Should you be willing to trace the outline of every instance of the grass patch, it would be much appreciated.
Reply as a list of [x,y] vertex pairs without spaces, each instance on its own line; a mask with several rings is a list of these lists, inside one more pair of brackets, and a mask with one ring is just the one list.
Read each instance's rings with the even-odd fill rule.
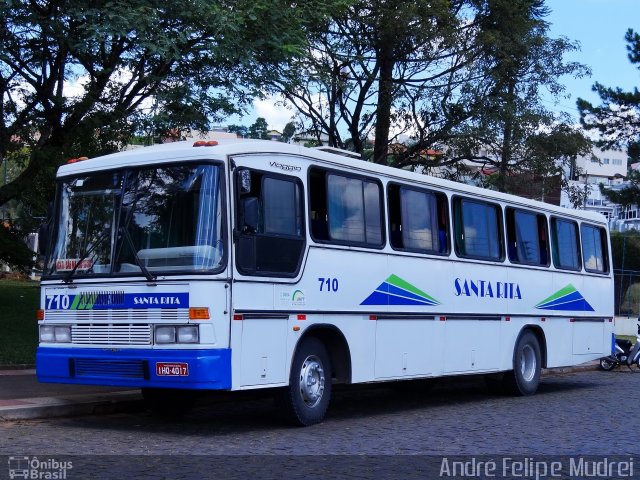
[[36,314],[39,307],[39,283],[32,281],[0,280],[0,365],[35,364],[35,353],[38,342],[38,335]]
[[617,340],[618,339],[622,339],[632,341],[630,342],[635,343],[636,339],[636,336],[620,335],[616,335]]

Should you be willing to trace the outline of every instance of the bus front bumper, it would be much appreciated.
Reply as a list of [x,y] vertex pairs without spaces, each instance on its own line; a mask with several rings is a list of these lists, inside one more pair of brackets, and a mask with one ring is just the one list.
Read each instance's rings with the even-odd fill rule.
[[116,386],[142,388],[166,388],[212,390],[227,390],[231,388],[231,349],[176,350],[149,350],[125,349],[38,347],[36,355],[36,372],[38,381],[46,383],[57,383]]

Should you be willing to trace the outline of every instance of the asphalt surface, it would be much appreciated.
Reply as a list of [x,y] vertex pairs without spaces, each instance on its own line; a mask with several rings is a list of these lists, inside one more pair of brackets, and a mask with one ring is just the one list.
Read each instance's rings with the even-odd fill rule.
[[[429,392],[399,390],[388,384],[337,385],[325,422],[304,429],[287,426],[275,412],[268,391],[262,390],[208,394],[205,402],[177,417],[159,417],[141,409],[141,400],[125,401],[121,396],[138,394],[114,389],[101,391],[89,386],[81,393],[68,394],[70,387],[46,385],[49,397],[29,397],[30,402],[67,401],[65,414],[42,407],[40,419],[0,421],[0,480],[11,477],[11,469],[27,459],[32,475],[53,474],[50,463],[69,465],[66,476],[33,476],[16,478],[176,479],[215,478],[305,479],[354,479],[509,478],[545,480],[553,477],[529,475],[442,475],[443,459],[469,461],[471,456],[493,462],[529,460],[562,462],[565,475],[552,478],[640,478],[640,449],[635,432],[640,431],[640,418],[617,408],[620,392],[637,392],[640,387],[640,371],[624,369],[608,372],[596,371],[594,363],[568,369],[546,371],[537,394],[529,397],[494,396],[487,391],[480,375],[439,379]],[[637,462],[633,475],[574,475],[568,470],[573,460],[581,460],[590,455],[597,461]],[[0,389],[4,396],[17,396],[18,387],[36,389],[32,394],[46,393],[25,372],[0,376]],[[7,397],[3,402],[25,401]],[[109,410],[113,415],[95,415]],[[82,387],[71,387],[75,393]]]

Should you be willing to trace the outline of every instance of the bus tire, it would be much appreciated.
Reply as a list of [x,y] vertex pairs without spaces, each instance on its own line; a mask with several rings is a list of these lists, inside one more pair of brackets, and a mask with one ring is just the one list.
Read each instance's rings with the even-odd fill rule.
[[309,337],[302,340],[296,351],[292,362],[289,380],[289,386],[281,390],[277,398],[277,402],[281,412],[289,422],[301,426],[307,426],[319,423],[323,420],[329,405],[332,389],[332,369],[329,355],[325,346],[320,340],[314,337]]
[[519,338],[514,349],[513,364],[513,370],[504,373],[504,387],[506,392],[513,395],[525,396],[532,395],[536,392],[539,385],[541,373],[541,349],[537,336],[531,331],[527,329]]

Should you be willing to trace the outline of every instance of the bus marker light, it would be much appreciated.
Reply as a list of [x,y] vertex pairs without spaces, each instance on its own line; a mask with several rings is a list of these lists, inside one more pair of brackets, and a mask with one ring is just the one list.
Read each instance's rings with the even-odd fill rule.
[[306,320],[306,315],[304,314],[298,314],[297,316],[297,320],[302,321]]
[[440,321],[446,321],[446,316],[440,316]]
[[40,321],[44,320],[45,316],[45,312],[44,309],[38,309],[37,314],[37,320]]
[[217,146],[218,144],[218,142],[214,140],[207,141],[201,140],[199,141],[194,142],[193,147],[212,146]]
[[81,157],[69,159],[66,163],[67,164],[71,164],[86,160],[88,160],[88,157],[84,156]]
[[234,314],[233,316],[233,320],[240,321],[244,320],[243,319],[243,315],[241,314]]
[[505,316],[505,321],[507,321],[507,322],[511,320],[509,316],[507,316],[506,318]]
[[296,331],[300,331],[300,327],[296,325],[297,326],[293,326],[293,331],[298,332]]
[[575,322],[575,318],[571,318],[568,320],[572,323]]
[[208,307],[189,307],[189,320],[209,320],[210,318],[209,311]]
[[370,315],[369,318],[369,320],[375,320],[373,321],[377,320],[377,316],[375,315]]
[[541,322],[545,322],[546,320],[546,318],[545,317],[541,317]]

